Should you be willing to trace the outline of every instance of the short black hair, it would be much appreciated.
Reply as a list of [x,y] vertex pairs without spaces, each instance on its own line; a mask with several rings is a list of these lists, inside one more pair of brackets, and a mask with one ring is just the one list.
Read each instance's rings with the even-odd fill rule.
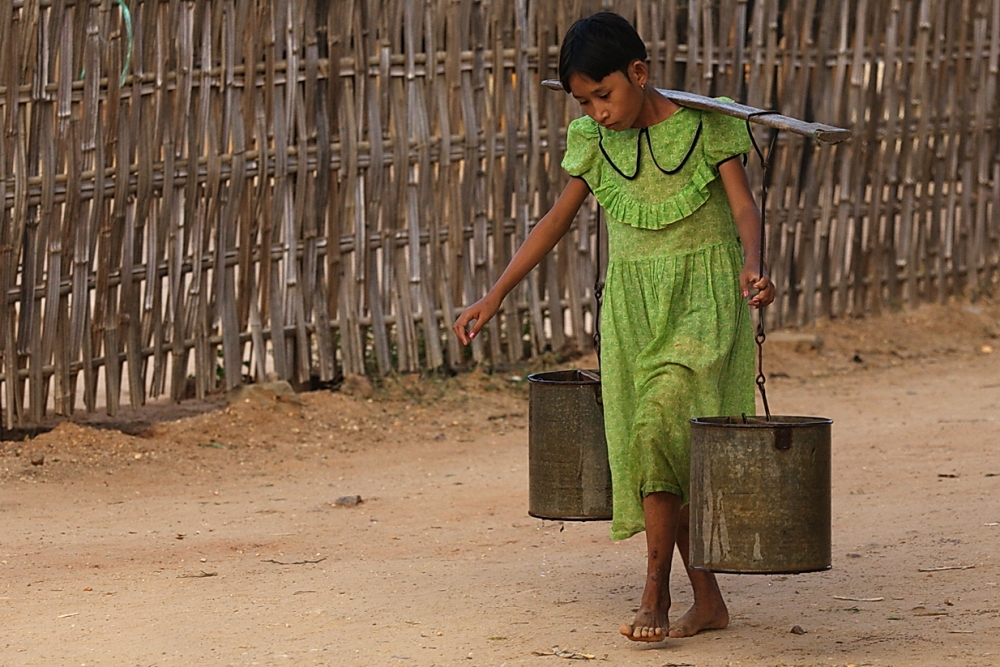
[[626,19],[612,12],[600,12],[576,21],[568,30],[561,45],[559,64],[559,75],[564,90],[569,93],[569,79],[572,74],[581,74],[595,81],[600,81],[613,72],[620,71],[627,76],[628,66],[635,60],[646,61],[648,57],[645,45],[635,29]]

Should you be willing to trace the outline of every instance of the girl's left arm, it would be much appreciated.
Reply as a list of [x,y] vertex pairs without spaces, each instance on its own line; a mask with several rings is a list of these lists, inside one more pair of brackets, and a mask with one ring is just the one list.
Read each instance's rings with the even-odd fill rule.
[[[765,307],[774,301],[775,289],[769,278],[767,265],[760,265],[761,229],[761,213],[751,192],[748,178],[741,160],[737,157],[721,163],[718,167],[734,217],[737,228],[744,250],[744,265],[740,278],[740,285],[744,297],[749,299],[750,306]],[[750,295],[751,288],[759,291],[755,295]]]

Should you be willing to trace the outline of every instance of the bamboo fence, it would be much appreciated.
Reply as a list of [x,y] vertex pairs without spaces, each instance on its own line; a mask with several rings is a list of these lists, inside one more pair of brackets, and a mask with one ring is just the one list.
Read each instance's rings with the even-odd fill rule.
[[[269,377],[321,384],[348,375],[515,362],[547,350],[586,350],[592,345],[596,207],[589,205],[551,255],[505,301],[499,316],[466,350],[448,332],[456,313],[483,294],[567,180],[560,167],[566,125],[580,110],[566,95],[541,88],[541,79],[555,78],[559,38],[576,18],[606,7],[633,19],[649,46],[653,79],[660,87],[734,98],[751,105],[851,129],[855,140],[827,148],[782,131],[776,141],[768,209],[769,261],[780,291],[770,325],[783,326],[992,292],[1000,275],[998,103],[1000,0],[682,0],[661,2],[556,0],[5,0],[0,9],[0,286],[6,296],[0,315],[4,423],[22,424],[84,408],[110,412],[166,394],[177,400]],[[760,166],[750,159],[752,182],[761,184]]]

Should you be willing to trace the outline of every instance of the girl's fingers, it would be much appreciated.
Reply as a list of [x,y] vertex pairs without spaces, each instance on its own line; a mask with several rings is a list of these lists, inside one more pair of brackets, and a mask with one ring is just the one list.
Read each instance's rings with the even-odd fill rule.
[[758,308],[766,306],[772,303],[774,299],[774,286],[770,284],[766,284],[750,301],[750,304]]
[[477,318],[475,323],[471,329],[468,333],[468,337],[469,341],[475,338],[484,325],[482,318]]
[[[742,293],[744,298],[749,299],[749,304],[754,307],[760,308],[768,305],[773,302],[775,290],[774,286],[767,275],[761,276],[755,272],[746,275]],[[750,294],[750,289],[756,290],[756,294]]]
[[767,275],[761,276],[756,272],[748,272],[741,276],[741,286],[745,296],[747,296],[750,289],[762,290],[772,283]]
[[[452,329],[456,336],[463,345],[468,345],[479,333],[486,321],[478,311],[470,308],[462,313],[453,325]],[[474,322],[473,327],[469,328],[469,322]]]
[[467,327],[468,323],[472,318],[470,314],[466,311],[461,314],[452,327],[456,336],[463,345],[467,345],[469,341],[467,333]]

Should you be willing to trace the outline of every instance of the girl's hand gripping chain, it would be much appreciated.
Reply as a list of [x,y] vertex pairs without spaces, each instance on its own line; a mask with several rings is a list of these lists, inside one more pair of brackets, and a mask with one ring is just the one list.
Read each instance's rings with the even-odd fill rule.
[[[749,305],[759,308],[765,307],[773,302],[775,295],[775,288],[768,275],[766,266],[764,267],[765,273],[760,276],[759,258],[748,258],[744,264],[740,277],[740,283],[743,297],[748,299]],[[757,290],[753,294],[751,290]]]

